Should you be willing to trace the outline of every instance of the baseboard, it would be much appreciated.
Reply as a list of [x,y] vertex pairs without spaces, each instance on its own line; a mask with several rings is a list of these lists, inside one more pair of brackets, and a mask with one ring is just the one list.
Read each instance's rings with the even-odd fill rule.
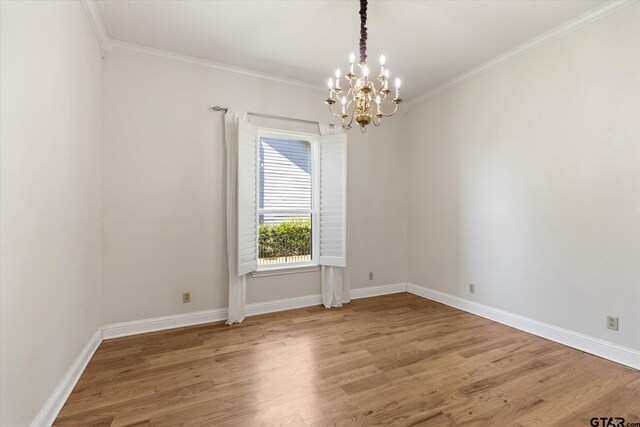
[[245,312],[246,316],[252,316],[295,309],[318,305],[322,303],[321,295],[311,295],[309,296],[297,297],[250,304],[245,305]]
[[169,329],[227,320],[227,308],[222,308],[181,314],[158,317],[106,325],[102,327],[102,338],[107,339],[114,338]]
[[361,288],[351,289],[351,299],[355,299],[366,298],[376,296],[385,295],[404,292],[406,291],[406,283],[399,283],[393,284],[376,286]]
[[546,323],[512,313],[424,287],[408,283],[407,292],[495,321],[552,341],[631,367],[635,369],[640,369],[640,351],[636,350]]
[[99,328],[89,340],[79,355],[64,376],[50,397],[32,423],[31,427],[43,427],[52,425],[90,360],[100,344],[102,340],[101,330]]
[[[247,304],[245,310],[246,315],[250,316],[271,313],[318,305],[322,304],[321,294],[270,301],[258,303]],[[375,286],[363,288],[351,289],[351,299],[359,299],[396,293],[405,292],[406,288],[405,283],[394,284]]]
[[[227,320],[227,308],[216,309],[194,312],[105,325],[100,328],[91,338],[40,412],[32,424],[32,427],[51,426],[76,384],[86,366],[103,339],[108,339],[207,323]],[[305,296],[250,304],[246,304],[246,316],[252,316],[318,305],[322,304],[321,295]],[[404,292],[406,287],[404,283],[354,289],[350,291],[352,299],[357,299],[402,292]]]
[[[217,309],[145,319],[106,325],[102,327],[102,338],[107,339],[121,337],[182,327],[227,320],[227,308]],[[251,316],[307,307],[322,304],[321,295],[311,295],[307,296],[276,300],[257,303],[247,304],[245,310],[246,316]],[[354,289],[350,291],[352,299],[364,298],[401,292],[405,292],[405,283],[394,284]]]

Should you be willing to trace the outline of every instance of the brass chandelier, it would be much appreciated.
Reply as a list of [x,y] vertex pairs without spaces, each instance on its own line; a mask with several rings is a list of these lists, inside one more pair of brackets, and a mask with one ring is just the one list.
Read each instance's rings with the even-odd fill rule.
[[[393,116],[398,111],[398,105],[403,101],[400,97],[400,87],[401,83],[399,79],[395,79],[395,96],[392,100],[388,95],[392,92],[389,88],[389,70],[385,68],[385,55],[380,55],[380,72],[376,79],[378,84],[370,76],[370,72],[366,60],[366,52],[367,30],[366,25],[368,0],[360,0],[360,60],[358,64],[359,77],[354,72],[355,55],[351,53],[350,58],[349,72],[344,76],[347,82],[348,89],[344,95],[340,83],[341,72],[338,68],[335,73],[335,80],[329,79],[328,84],[329,88],[328,97],[325,102],[329,107],[331,114],[342,119],[342,124],[345,129],[350,129],[354,121],[360,126],[361,132],[366,132],[366,126],[372,123],[376,126],[380,125],[383,117]],[[337,102],[341,103],[341,114],[336,114],[333,110],[333,105]],[[393,104],[393,110],[388,112],[383,111]]]

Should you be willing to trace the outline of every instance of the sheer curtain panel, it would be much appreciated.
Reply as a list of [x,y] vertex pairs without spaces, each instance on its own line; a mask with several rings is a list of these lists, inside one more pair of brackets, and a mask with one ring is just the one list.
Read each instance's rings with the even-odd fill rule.
[[342,128],[331,126],[327,124],[319,124],[320,138],[320,240],[321,290],[323,305],[328,308],[339,307],[350,301],[350,287],[346,256],[347,242],[347,214],[346,210],[347,190],[347,156],[346,135]]
[[240,233],[239,222],[239,172],[241,124],[247,123],[247,113],[232,110],[228,110],[224,117],[225,121],[226,172],[227,249],[229,286],[228,319],[226,323],[230,325],[236,323],[242,322],[245,316],[246,282],[246,272],[240,272],[241,263],[239,237]]

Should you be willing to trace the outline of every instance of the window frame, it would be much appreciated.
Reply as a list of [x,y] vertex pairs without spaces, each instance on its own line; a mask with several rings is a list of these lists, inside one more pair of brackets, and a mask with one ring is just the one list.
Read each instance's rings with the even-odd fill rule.
[[[277,273],[281,269],[283,274],[290,273],[294,270],[308,271],[310,267],[318,267],[320,258],[319,225],[320,180],[319,159],[319,135],[307,133],[280,130],[263,127],[257,127],[257,144],[261,143],[261,138],[268,138],[289,141],[303,141],[309,143],[310,147],[311,179],[311,206],[310,210],[290,209],[286,210],[280,209],[275,210],[280,213],[297,213],[311,216],[311,238],[312,244],[310,261],[295,262],[261,265],[259,255],[259,245],[260,237],[259,232],[260,216],[266,212],[274,212],[274,209],[267,210],[260,208],[260,204],[256,202],[256,230],[257,236],[256,243],[257,265],[254,276],[262,276],[269,272]],[[262,195],[260,190],[260,150],[257,146],[256,153],[256,172],[257,197],[255,201],[259,201]]]

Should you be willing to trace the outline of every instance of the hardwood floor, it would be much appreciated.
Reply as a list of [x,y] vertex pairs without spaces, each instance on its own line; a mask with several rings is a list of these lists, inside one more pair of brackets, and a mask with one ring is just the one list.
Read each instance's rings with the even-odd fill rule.
[[626,423],[640,422],[640,372],[582,352],[410,294],[405,293],[354,301],[341,309],[310,308],[247,318],[244,323],[230,327],[218,323],[103,341],[59,415],[55,425],[160,425],[243,426],[266,425],[406,425],[453,426],[458,424],[485,426],[535,425],[590,426],[591,417],[624,417]]

